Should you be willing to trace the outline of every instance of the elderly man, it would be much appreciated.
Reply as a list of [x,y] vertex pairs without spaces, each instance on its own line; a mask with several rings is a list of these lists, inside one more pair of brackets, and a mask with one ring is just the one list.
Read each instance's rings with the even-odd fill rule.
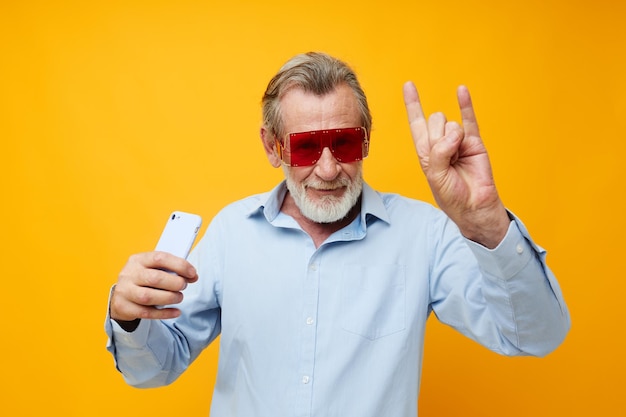
[[187,261],[159,251],[132,255],[112,291],[107,321],[108,347],[128,383],[142,388],[172,383],[210,342],[220,335],[220,359],[210,416],[312,416],[369,417],[416,415],[426,319],[434,311],[438,319],[492,350],[505,355],[546,355],[561,343],[569,328],[569,315],[555,278],[545,263],[545,251],[534,243],[520,221],[504,207],[496,189],[467,88],[457,90],[463,125],[448,121],[440,112],[425,120],[415,86],[408,82],[403,89],[411,132],[421,165],[440,209],[399,195],[376,192],[363,181],[362,162],[369,152],[371,117],[367,101],[353,71],[344,63],[325,54],[309,53],[291,58],[270,82],[263,98],[263,124],[259,133],[271,166],[283,168],[286,179],[268,193],[255,195],[229,205],[217,215]]

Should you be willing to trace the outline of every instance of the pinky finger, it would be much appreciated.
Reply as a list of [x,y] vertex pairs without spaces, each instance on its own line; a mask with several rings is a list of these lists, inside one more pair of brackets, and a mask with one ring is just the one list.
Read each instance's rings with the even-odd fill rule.
[[180,317],[181,313],[180,309],[171,307],[143,307],[139,313],[138,318],[143,319],[150,319],[155,320],[170,319]]

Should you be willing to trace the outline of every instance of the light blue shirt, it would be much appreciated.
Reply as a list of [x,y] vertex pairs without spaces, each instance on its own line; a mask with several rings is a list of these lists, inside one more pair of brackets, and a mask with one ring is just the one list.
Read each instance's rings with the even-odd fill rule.
[[555,278],[545,264],[545,251],[533,243],[519,219],[512,221],[505,239],[491,251],[462,237],[454,224],[439,210],[427,204],[393,194],[379,193],[364,185],[361,213],[351,224],[333,234],[318,248],[293,219],[279,210],[287,189],[282,183],[269,193],[253,196],[227,206],[214,219],[189,259],[198,271],[200,279],[185,290],[181,318],[164,321],[143,320],[135,331],[129,334],[108,318],[105,325],[110,338],[108,346],[128,383],[142,388],[172,383],[213,339],[221,334],[218,372],[211,410],[211,417],[259,416],[274,417],[322,416],[327,417],[400,417],[416,415],[426,319],[433,310],[438,319],[490,349],[504,355],[546,355],[560,344],[569,328],[569,315]]

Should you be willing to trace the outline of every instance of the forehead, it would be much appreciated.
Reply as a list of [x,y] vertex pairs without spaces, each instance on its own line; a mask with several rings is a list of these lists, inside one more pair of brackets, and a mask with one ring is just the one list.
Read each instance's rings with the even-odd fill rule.
[[298,132],[333,128],[356,127],[361,125],[361,120],[358,102],[352,89],[346,85],[340,85],[328,94],[321,96],[310,93],[298,88],[291,89],[283,96],[280,102],[281,114],[284,133]]

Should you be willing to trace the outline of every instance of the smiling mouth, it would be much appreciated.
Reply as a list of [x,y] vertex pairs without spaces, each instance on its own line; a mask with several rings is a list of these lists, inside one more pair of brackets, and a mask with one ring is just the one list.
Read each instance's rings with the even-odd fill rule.
[[343,189],[346,187],[340,186],[338,187],[311,187],[313,190],[323,192],[331,192]]
[[326,193],[335,193],[343,191],[348,187],[344,185],[330,185],[326,186],[322,185],[318,185],[316,186],[308,186],[307,188],[315,192],[328,194]]
[[320,189],[316,188],[310,188],[310,197],[316,200],[318,199],[323,201],[330,200],[334,201],[340,199],[344,197],[346,193],[346,187],[335,187],[333,188],[324,188]]
[[338,180],[330,182],[318,181],[313,181],[304,185],[308,188],[318,191],[334,191],[344,189],[349,185],[347,181]]

